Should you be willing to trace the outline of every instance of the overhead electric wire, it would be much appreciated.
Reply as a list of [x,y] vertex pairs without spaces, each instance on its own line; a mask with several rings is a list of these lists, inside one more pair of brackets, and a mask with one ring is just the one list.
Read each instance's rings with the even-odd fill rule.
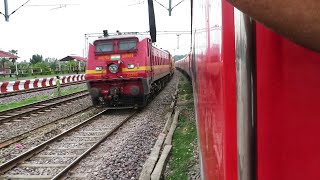
[[181,1],[172,7],[171,9],[175,8],[177,6],[183,2],[185,0],[181,0]]
[[[156,0],[152,0],[156,2],[161,6],[168,10],[170,10],[170,6],[169,8],[166,7],[162,4]],[[172,7],[171,8],[172,11],[173,9],[184,1],[186,0],[181,0],[181,1]]]
[[139,1],[138,3],[130,4],[127,6],[132,6],[140,4],[144,4],[144,1],[141,2],[140,0]]
[[30,5],[25,5],[28,6],[40,6],[38,7],[45,6],[54,6],[67,5],[81,5],[79,4],[42,4],[44,5],[38,4],[32,4]]
[[169,9],[162,4],[156,0],[153,0],[163,7],[168,10]]
[[27,1],[15,10],[10,14],[8,16],[12,15],[13,14],[21,8],[31,0],[27,0]]

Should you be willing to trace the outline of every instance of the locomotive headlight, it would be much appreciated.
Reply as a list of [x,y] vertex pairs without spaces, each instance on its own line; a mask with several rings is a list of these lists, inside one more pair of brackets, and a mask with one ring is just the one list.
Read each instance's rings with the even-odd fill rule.
[[135,67],[134,64],[128,64],[128,69],[133,69]]
[[94,69],[97,71],[101,71],[102,69],[102,67],[100,66],[98,66]]
[[112,73],[117,73],[118,71],[118,66],[116,64],[113,64],[109,65],[109,71]]

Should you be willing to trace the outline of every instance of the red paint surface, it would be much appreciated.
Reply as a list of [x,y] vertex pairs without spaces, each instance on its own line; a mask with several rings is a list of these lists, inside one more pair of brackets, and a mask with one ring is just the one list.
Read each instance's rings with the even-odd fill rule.
[[24,89],[29,89],[30,87],[30,80],[26,80],[24,84]]
[[[194,89],[195,103],[197,114],[198,132],[200,147],[202,167],[202,171],[204,179],[237,180],[237,160],[236,115],[236,101],[235,48],[234,23],[233,8],[223,0],[204,0],[200,1],[194,1],[194,15],[193,20],[195,29],[203,29],[204,33],[195,33],[194,59],[190,63],[188,57],[176,65],[192,75]],[[188,68],[192,66],[191,72]]]
[[9,82],[3,82],[1,86],[1,92],[7,92],[7,87]]
[[70,82],[71,77],[70,76],[66,78],[66,83]]
[[66,81],[66,77],[64,77],[61,79],[62,83],[68,83]]
[[[143,97],[147,95],[151,91],[145,92],[144,86],[151,88],[151,84],[164,77],[170,74],[172,70],[172,60],[171,56],[168,52],[152,46],[148,38],[140,39],[139,42],[137,37],[132,36],[132,37],[109,39],[102,39],[96,40],[93,44],[89,44],[88,62],[86,68],[86,78],[90,84],[90,88],[97,88],[101,90],[101,92],[109,92],[109,94],[103,96],[106,101],[109,101],[110,93],[113,88],[118,87],[120,90],[119,94],[121,95]],[[128,39],[137,39],[137,45],[135,50],[119,51],[117,45],[121,40],[125,40]],[[113,42],[114,48],[113,52],[95,52],[95,43],[105,41]],[[118,67],[118,73],[111,73],[108,68],[111,64],[116,64]],[[138,88],[139,92],[135,95],[132,95],[131,88]],[[129,69],[127,65],[132,64],[134,65],[134,69]],[[112,60],[112,56],[119,56],[118,60]],[[101,72],[95,70],[97,66],[102,68]],[[149,84],[142,84],[147,83]]]
[[38,88],[38,85],[39,79],[35,79],[33,84],[34,88]]
[[41,87],[46,87],[46,84],[47,78],[44,78],[41,82]]
[[53,86],[53,82],[54,78],[50,78],[49,82],[49,86]]
[[[94,45],[90,44],[89,47],[89,51],[86,76],[87,80],[106,79],[117,79],[120,75],[124,78],[135,78],[139,77],[142,78],[146,78],[152,76],[154,81],[170,73],[172,68],[171,57],[169,53],[165,51],[153,46],[149,43],[147,38],[140,40],[137,44],[137,50],[131,51],[133,52],[119,51],[115,50],[114,52],[100,53],[95,53],[95,49]],[[119,67],[119,72],[116,74],[110,73],[107,66],[113,63],[117,64]],[[132,70],[128,71],[128,64],[134,64],[135,67],[141,67],[141,69]],[[111,60],[111,55],[119,55],[121,60],[122,61],[115,60]],[[101,73],[94,71],[97,66],[103,67]],[[115,39],[113,44],[117,44],[118,39]],[[128,39],[136,38],[137,37],[132,37]],[[153,70],[151,73],[151,65]],[[102,41],[101,39],[97,41]],[[109,39],[105,41],[110,41]]]
[[13,89],[14,91],[18,91],[19,89],[19,85],[20,81],[15,81],[13,85]]
[[234,8],[224,0],[222,0],[222,57],[221,61],[222,65],[222,77],[223,81],[222,104],[224,116],[225,126],[224,148],[225,178],[227,180],[238,180],[238,174],[237,167],[238,169],[237,150],[237,135],[236,112],[236,77],[235,52],[234,21]]
[[260,25],[257,25],[256,29],[257,83],[257,126],[258,180],[316,180],[320,179],[319,167],[320,157],[320,144],[319,140],[320,134],[319,104],[320,100],[320,55],[296,45],[281,37]]
[[[87,73],[86,77],[90,80],[91,79],[117,79],[120,75],[124,78],[132,78],[132,76],[130,75],[135,74],[133,78],[140,77],[145,78],[150,76],[152,72],[144,70],[128,71],[126,72],[122,71],[122,68],[127,68],[129,64],[133,64],[137,67],[141,67],[150,66],[150,61],[148,61],[148,39],[143,39],[137,43],[137,50],[130,52],[120,51],[116,51],[115,47],[115,52],[111,52],[100,54],[102,53],[95,53],[95,47],[91,44],[89,48],[89,53],[87,66],[87,70],[95,70],[96,66],[102,66],[104,73],[100,74],[98,73],[92,74],[92,72]],[[110,73],[107,66],[113,63],[117,64],[119,67],[119,72],[116,74]],[[111,60],[111,55],[120,55],[122,61],[115,60]],[[117,38],[114,42],[116,44],[118,40]],[[129,39],[136,39],[136,37],[133,37]],[[159,49],[158,51],[153,53],[160,53]],[[125,56],[129,54],[131,56]],[[165,51],[160,51],[163,53]]]

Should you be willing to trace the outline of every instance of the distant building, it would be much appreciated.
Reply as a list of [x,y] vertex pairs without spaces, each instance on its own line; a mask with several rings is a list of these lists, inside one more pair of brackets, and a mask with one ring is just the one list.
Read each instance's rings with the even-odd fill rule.
[[5,61],[7,62],[2,63],[4,62],[0,62],[0,73],[10,73],[10,70],[9,70],[11,62]]
[[[0,74],[9,73],[11,73],[9,68],[10,68],[11,63],[10,61],[6,61],[4,62],[0,61]],[[0,50],[0,58],[19,58],[19,57],[15,55],[8,52],[7,52]]]

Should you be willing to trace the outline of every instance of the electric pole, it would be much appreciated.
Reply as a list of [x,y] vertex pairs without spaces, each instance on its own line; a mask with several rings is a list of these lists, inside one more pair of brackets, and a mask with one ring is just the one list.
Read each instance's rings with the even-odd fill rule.
[[166,7],[162,4],[156,0],[153,0],[156,2],[161,6],[168,10],[169,14],[170,17],[172,13],[172,10],[177,6],[185,0],[182,0],[178,3],[172,7],[172,0],[169,0],[169,8]]
[[9,18],[8,9],[8,4],[7,0],[4,0],[4,4],[5,12],[4,17],[5,15],[5,21],[9,22]]
[[179,49],[179,36],[182,34],[177,34],[177,49]]
[[169,12],[169,16],[171,16],[172,8],[172,0],[169,0],[169,6],[168,10]]
[[8,0],[4,0],[4,2],[5,14],[3,14],[1,11],[0,14],[4,15],[5,19],[8,23],[9,21],[9,17],[16,12],[22,7],[26,5],[30,0],[28,0],[16,9],[9,14],[8,7]]

